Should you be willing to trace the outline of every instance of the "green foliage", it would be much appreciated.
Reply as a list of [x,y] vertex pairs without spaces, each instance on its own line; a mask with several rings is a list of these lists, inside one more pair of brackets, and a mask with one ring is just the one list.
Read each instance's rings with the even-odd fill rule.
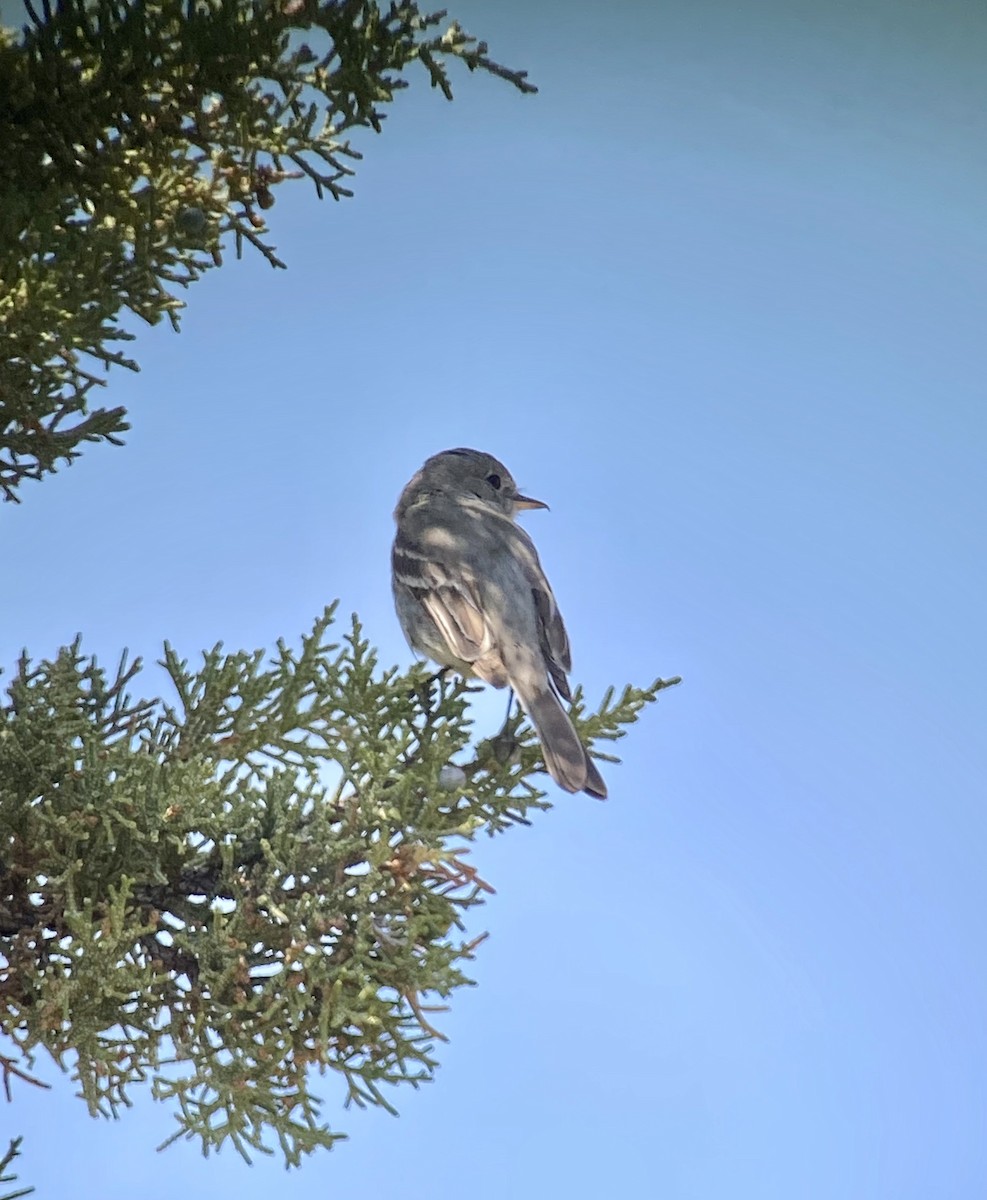
[[[333,643],[329,609],[297,650],[226,654],[217,645],[194,670],[166,646],[162,665],[177,696],[170,702],[132,697],[140,661],[106,672],[76,644],[35,665],[24,656],[0,706],[0,1028],[11,1054],[0,1053],[3,1084],[48,1086],[26,1072],[45,1054],[74,1077],[92,1114],[116,1115],[140,1085],[171,1106],[178,1126],[169,1138],[282,1155],[288,1165],[344,1136],[326,1126],[312,1085],[320,1073],[335,1081],[344,1102],[391,1108],[394,1087],[428,1082],[437,1066],[435,1015],[467,977],[479,938],[466,931],[468,914],[492,889],[468,860],[471,841],[521,822],[547,804],[534,779],[543,766],[537,741],[519,713],[504,732],[472,747],[468,684],[416,668],[381,670],[358,625]],[[413,4],[344,0],[62,0],[37,12],[25,1],[30,22],[20,34],[0,32],[0,494],[16,500],[19,485],[77,457],[84,442],[118,441],[127,427],[124,408],[88,410],[90,394],[110,366],[137,367],[120,346],[133,339],[120,320],[178,321],[181,292],[246,242],[280,268],[265,222],[283,182],[308,178],[319,195],[342,199],[358,153],[348,141],[354,130],[375,130],[415,61],[448,99],[450,58],[533,92],[523,76],[489,60],[485,45]],[[669,681],[609,693],[595,713],[575,696],[573,720],[587,742],[615,740]],[[17,1152],[15,1141],[0,1163],[0,1183]]]
[[138,367],[120,346],[133,338],[118,322],[128,312],[152,324],[166,316],[176,327],[182,302],[177,294],[221,262],[224,245],[250,243],[274,266],[283,266],[268,238],[266,219],[278,187],[288,179],[308,178],[319,195],[349,196],[345,182],[360,155],[348,142],[354,129],[380,130],[384,107],[406,83],[401,74],[414,62],[424,65],[433,86],[452,99],[446,64],[450,58],[505,79],[522,91],[534,91],[522,73],[502,68],[454,22],[439,32],[444,13],[422,14],[415,3],[393,3],[385,10],[370,0],[65,0],[37,14],[26,0],[30,21],[20,37],[0,28],[0,329],[0,493],[13,500],[20,481],[40,478],[79,453],[83,442],[119,441],[127,426],[123,407],[87,411],[87,397],[111,365]]
[[[140,663],[123,660],[111,678],[77,644],[34,666],[24,656],[0,712],[0,1025],[30,1066],[41,1049],[75,1077],[92,1113],[116,1114],[138,1083],[175,1107],[179,1136],[197,1137],[207,1152],[229,1141],[244,1155],[278,1146],[288,1164],[342,1136],[326,1127],[310,1085],[315,1072],[334,1074],[348,1103],[392,1107],[384,1085],[421,1085],[436,1067],[435,1004],[470,982],[465,971],[480,938],[466,935],[465,917],[492,890],[468,861],[469,844],[479,832],[495,833],[548,806],[533,777],[542,767],[538,742],[519,716],[508,739],[470,749],[469,685],[416,668],[381,670],[356,621],[338,643],[329,640],[332,611],[327,609],[296,652],[279,642],[276,654],[208,652],[196,671],[166,646],[163,665],[178,698],[172,703],[131,698]],[[666,683],[609,697],[595,715],[574,709],[575,724],[588,739],[614,740]]]

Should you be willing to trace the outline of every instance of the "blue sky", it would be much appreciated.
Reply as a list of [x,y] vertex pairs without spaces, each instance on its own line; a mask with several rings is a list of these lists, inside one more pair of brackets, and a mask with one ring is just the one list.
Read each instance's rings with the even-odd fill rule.
[[[474,967],[479,986],[455,998],[437,1082],[396,1099],[402,1115],[343,1113],[326,1078],[326,1117],[352,1139],[287,1176],[275,1162],[247,1168],[231,1150],[204,1162],[194,1144],[153,1152],[172,1127],[169,1111],[142,1098],[119,1122],[94,1122],[50,1064],[51,1095],[20,1088],[0,1124],[26,1136],[21,1175],[44,1195],[284,1194],[296,1198],[397,1190],[409,1200],[441,1195],[875,1200],[981,1197],[987,1188],[984,740],[987,162],[983,131],[987,13],[979,3],[503,3],[456,1],[449,12],[541,87],[536,98],[462,71],[452,106],[421,82],[395,103],[381,138],[365,137],[354,201],[318,205],[303,187],[282,191],[270,217],[286,273],[247,257],[192,289],[182,333],[141,332],[138,377],[115,372],[105,398],[132,410],[127,448],[97,449],[0,512],[4,581],[0,660],[8,671],[22,645],[44,656],[82,631],[86,647],[111,662],[124,644],[153,662],[165,637],[190,656],[217,641],[251,648],[298,636],[331,598],[360,614],[385,663],[409,661],[388,590],[392,506],[404,482],[429,453],[468,444],[500,455],[524,488],[553,507],[527,517],[573,638],[576,678],[597,699],[609,683],[685,677],[627,736],[606,805],[566,795],[531,828],[477,843],[473,858],[498,890],[476,923],[492,932]],[[478,720],[497,727],[499,695],[478,701]]]

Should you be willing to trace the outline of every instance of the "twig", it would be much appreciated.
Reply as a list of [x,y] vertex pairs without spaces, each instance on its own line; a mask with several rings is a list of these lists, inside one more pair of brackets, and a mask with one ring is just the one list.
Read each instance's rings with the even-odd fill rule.
[[28,1074],[15,1065],[15,1061],[6,1055],[0,1054],[0,1069],[3,1073],[3,1083],[7,1101],[12,1102],[12,1096],[10,1080],[12,1076],[16,1076],[26,1082],[43,1089],[50,1089],[51,1085],[40,1080]]

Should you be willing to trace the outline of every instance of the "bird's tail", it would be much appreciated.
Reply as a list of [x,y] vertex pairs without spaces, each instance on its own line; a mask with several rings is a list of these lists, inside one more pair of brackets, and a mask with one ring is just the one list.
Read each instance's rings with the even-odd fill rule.
[[547,686],[528,696],[519,696],[538,733],[546,765],[551,776],[560,787],[571,793],[582,791],[599,799],[605,799],[607,795],[606,785],[596,766],[588,754],[561,703]]

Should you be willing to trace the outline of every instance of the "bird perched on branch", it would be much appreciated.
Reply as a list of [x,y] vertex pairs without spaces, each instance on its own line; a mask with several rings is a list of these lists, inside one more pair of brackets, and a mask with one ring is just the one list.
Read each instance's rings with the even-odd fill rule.
[[606,786],[559,700],[572,700],[567,678],[572,666],[568,635],[531,538],[515,521],[518,511],[548,506],[521,494],[509,472],[495,457],[469,448],[444,451],[428,459],[403,490],[394,514],[398,526],[392,552],[392,583],[399,622],[411,647],[439,664],[480,678],[498,689],[510,685],[536,728],[549,774],[563,790],[606,798]]

